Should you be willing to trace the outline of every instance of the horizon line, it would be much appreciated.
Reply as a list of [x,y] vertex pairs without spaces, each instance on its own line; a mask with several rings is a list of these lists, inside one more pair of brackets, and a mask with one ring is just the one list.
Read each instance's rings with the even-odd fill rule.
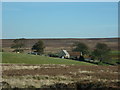
[[22,37],[24,38],[0,38],[1,39],[103,39],[116,38],[120,38],[120,37],[95,37],[91,38],[93,37],[88,38],[86,37],[87,38],[75,37],[48,37],[36,38],[26,38]]
[[3,0],[0,2],[119,2],[119,0],[96,0],[98,1],[94,0]]

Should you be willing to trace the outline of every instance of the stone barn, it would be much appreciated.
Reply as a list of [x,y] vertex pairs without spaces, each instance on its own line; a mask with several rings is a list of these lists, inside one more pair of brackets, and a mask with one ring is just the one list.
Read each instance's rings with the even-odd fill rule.
[[70,54],[70,58],[73,59],[79,59],[81,53],[79,52],[67,52]]

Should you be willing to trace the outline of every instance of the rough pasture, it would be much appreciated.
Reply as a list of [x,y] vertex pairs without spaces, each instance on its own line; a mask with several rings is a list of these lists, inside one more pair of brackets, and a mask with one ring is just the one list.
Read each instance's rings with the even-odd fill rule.
[[[88,86],[91,85],[90,83],[92,83],[93,86],[90,87],[99,87],[97,86],[99,82],[100,87],[104,87],[111,88],[109,87],[115,88],[119,88],[118,83],[119,83],[118,76],[118,66],[96,66],[76,65],[63,65],[57,64],[59,65],[51,64],[36,65],[24,64],[4,64],[2,65],[3,75],[3,81],[1,82],[6,82],[8,85],[9,86],[13,88],[17,87],[20,88],[28,88],[32,86],[32,87],[36,88],[51,87],[49,86],[54,87],[54,85],[57,85],[61,87],[69,87],[76,88],[76,86],[77,84],[80,88],[82,84],[84,86],[83,84],[87,83]],[[79,82],[79,86],[78,84]]]

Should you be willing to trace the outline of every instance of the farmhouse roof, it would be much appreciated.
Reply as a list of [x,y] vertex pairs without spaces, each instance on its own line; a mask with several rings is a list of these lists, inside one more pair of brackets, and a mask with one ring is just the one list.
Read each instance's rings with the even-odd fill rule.
[[71,55],[69,56],[80,56],[80,52],[67,52]]
[[68,50],[61,50],[67,55],[68,55],[70,54],[66,51]]

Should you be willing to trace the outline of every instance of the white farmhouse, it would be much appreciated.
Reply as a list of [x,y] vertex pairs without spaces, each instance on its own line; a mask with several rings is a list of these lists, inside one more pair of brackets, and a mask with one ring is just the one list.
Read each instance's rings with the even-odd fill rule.
[[70,54],[66,51],[68,50],[63,50],[59,53],[59,57],[62,58],[70,58]]

